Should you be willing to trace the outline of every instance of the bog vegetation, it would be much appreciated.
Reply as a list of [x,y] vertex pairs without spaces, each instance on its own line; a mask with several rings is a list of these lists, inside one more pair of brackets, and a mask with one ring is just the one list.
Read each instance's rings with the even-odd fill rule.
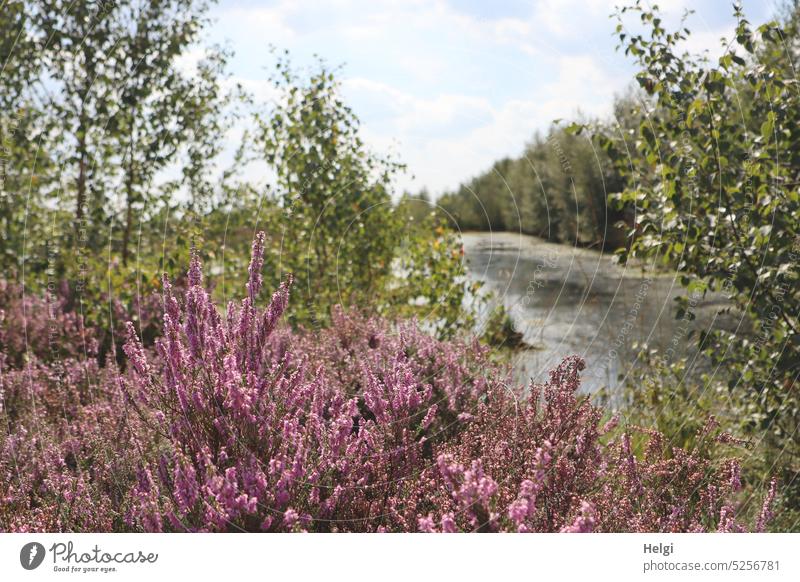
[[[638,64],[637,88],[616,103],[614,119],[562,122],[531,142],[521,159],[503,161],[432,205],[427,193],[396,195],[392,187],[401,162],[371,151],[360,138],[358,118],[342,99],[336,70],[321,61],[310,70],[295,68],[287,54],[273,53],[276,103],[260,103],[227,77],[228,49],[210,46],[192,68],[184,63],[209,27],[207,2],[197,0],[93,1],[8,0],[0,24],[0,269],[0,531],[752,531],[797,529],[800,512],[800,266],[800,129],[797,79],[800,12],[791,5],[773,22],[755,28],[736,7],[737,35],[718,61],[680,53],[689,24],[668,31],[658,12],[637,1],[617,12],[619,47]],[[723,291],[743,323],[735,333],[698,334],[695,341],[715,372],[697,378],[663,354],[645,353],[616,413],[580,392],[581,359],[568,354],[543,385],[516,386],[495,346],[522,341],[501,311],[485,334],[475,333],[485,295],[467,277],[457,228],[511,230],[619,253],[620,259],[648,258],[676,271],[692,297]],[[243,178],[248,165],[267,167],[274,183],[255,183]],[[223,154],[232,127],[247,127],[232,158]],[[693,317],[689,300],[676,304],[676,317]]]

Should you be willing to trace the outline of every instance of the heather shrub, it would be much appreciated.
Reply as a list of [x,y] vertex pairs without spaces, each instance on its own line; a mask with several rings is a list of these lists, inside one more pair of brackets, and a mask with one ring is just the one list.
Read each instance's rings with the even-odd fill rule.
[[[136,467],[142,460],[130,451],[142,432],[138,417],[129,413],[130,403],[125,402],[119,387],[119,372],[113,359],[107,362],[101,345],[113,345],[114,329],[85,325],[74,294],[65,283],[43,296],[23,291],[19,286],[1,282],[0,292],[0,424],[3,428],[0,448],[0,531],[113,531],[125,527],[121,514]],[[121,324],[132,315],[119,302],[111,300],[106,307]],[[158,325],[157,318],[151,318],[145,329]]]
[[159,458],[141,468],[129,518],[132,526],[152,530],[282,530],[299,528],[360,530],[373,528],[372,515],[382,511],[403,480],[416,476],[431,456],[431,441],[456,430],[489,387],[482,361],[485,348],[438,342],[407,324],[392,332],[386,323],[334,309],[334,327],[317,335],[275,330],[288,301],[290,281],[282,285],[264,311],[256,309],[264,240],[261,233],[254,244],[247,298],[238,306],[229,305],[225,322],[203,288],[199,259],[193,257],[183,311],[165,280],[164,338],[156,343],[160,370],[149,361],[130,326],[131,337],[125,348],[133,371],[125,381],[126,391],[147,411],[147,425],[155,436],[150,448],[161,451]]
[[6,342],[0,355],[0,422],[5,429],[0,442],[0,530],[7,531],[641,531],[761,531],[772,518],[772,503],[778,492],[774,480],[762,501],[744,498],[742,469],[734,454],[738,442],[709,418],[686,448],[670,445],[661,432],[632,426],[621,429],[579,391],[583,360],[568,357],[552,374],[548,383],[521,389],[508,386],[509,374],[492,361],[488,348],[477,341],[440,341],[422,331],[413,320],[396,323],[339,308],[332,310],[329,330],[294,330],[279,323],[289,301],[291,277],[278,288],[265,308],[259,308],[264,237],[260,233],[253,245],[246,298],[220,312],[204,287],[200,260],[193,255],[182,300],[164,278],[163,334],[150,349],[142,344],[132,323],[127,324],[126,367],[122,372],[112,361],[102,368],[96,358],[66,357],[50,361],[29,351],[21,365],[9,365],[16,354]]
[[[625,384],[616,396],[622,398],[625,419],[627,423],[655,428],[664,441],[677,448],[690,449],[703,449],[705,454],[719,458],[723,463],[727,455],[741,454],[742,491],[739,495],[744,502],[743,510],[755,517],[758,511],[758,499],[769,491],[771,478],[776,477],[781,481],[781,495],[775,500],[780,509],[772,523],[774,531],[794,531],[799,523],[795,504],[797,484],[791,472],[782,471],[780,464],[764,462],[770,458],[771,443],[765,438],[758,438],[742,429],[734,397],[727,389],[715,384],[713,375],[692,370],[689,360],[683,358],[670,362],[654,350],[642,349],[637,356],[638,365],[627,373]],[[715,446],[715,439],[708,436],[708,429],[718,425],[725,426],[728,430],[722,438],[729,443],[735,443],[739,451],[732,450],[729,446]],[[633,435],[634,444],[644,436]]]
[[8,368],[0,355],[0,422],[5,429],[0,442],[0,531],[117,531],[124,526],[120,515],[138,457],[131,449],[140,430],[136,417],[127,415],[127,408],[117,388],[117,370],[99,368],[95,360],[67,360],[58,364],[46,364],[37,360],[31,361],[22,370]]
[[[734,502],[741,488],[739,462],[734,457],[715,462],[712,447],[733,440],[711,421],[699,436],[708,446],[689,450],[669,446],[658,431],[631,426],[622,431],[616,430],[617,417],[601,423],[602,411],[590,403],[587,396],[578,394],[583,361],[576,357],[564,359],[544,386],[533,386],[530,396],[521,402],[499,397],[489,398],[468,428],[453,442],[442,447],[427,487],[421,490],[416,505],[430,508],[418,524],[423,531],[626,532],[745,531],[749,527],[737,518]],[[769,517],[775,484],[751,529],[760,531]],[[642,454],[634,454],[631,432],[645,435]]]
[[26,291],[21,286],[2,280],[0,284],[0,350],[5,356],[5,366],[19,366],[23,364],[26,355],[48,362],[52,362],[66,358],[97,355],[97,345],[93,329],[85,327],[79,313],[69,308],[66,285],[60,285],[44,295]]
[[[142,420],[147,460],[140,465],[125,510],[126,523],[133,529],[188,531],[736,531],[764,529],[775,493],[774,482],[759,515],[748,525],[736,516],[736,501],[742,483],[736,459],[712,460],[709,446],[686,450],[668,446],[658,432],[643,429],[615,430],[615,419],[601,425],[602,411],[578,393],[581,359],[568,358],[552,373],[549,383],[524,392],[507,388],[504,373],[488,363],[486,348],[476,343],[440,342],[422,333],[411,323],[391,326],[385,322],[334,309],[332,329],[318,333],[292,332],[278,326],[289,299],[291,278],[280,286],[265,309],[258,309],[264,239],[261,233],[254,243],[246,298],[238,305],[230,304],[224,319],[203,288],[199,258],[193,257],[183,307],[165,279],[164,337],[156,343],[157,359],[149,358],[131,326],[125,347],[131,370],[120,384]],[[706,426],[700,440],[727,443],[733,439]],[[637,455],[629,430],[645,433],[645,448]]]
[[132,319],[137,322],[145,345],[151,345],[161,333],[161,296],[144,288],[141,293],[118,295],[81,291],[65,282],[52,286],[43,294],[25,289],[19,285],[0,280],[0,351],[6,355],[6,366],[19,367],[32,358],[51,363],[72,359],[95,359],[102,365],[113,359],[124,365],[122,345],[126,336],[126,322]]

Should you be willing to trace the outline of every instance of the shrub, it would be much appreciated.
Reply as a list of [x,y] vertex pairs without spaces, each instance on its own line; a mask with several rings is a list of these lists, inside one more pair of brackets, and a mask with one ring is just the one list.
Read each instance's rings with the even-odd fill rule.
[[605,443],[601,439],[614,425],[600,426],[602,411],[577,394],[582,360],[570,357],[551,374],[550,382],[527,395],[507,390],[497,369],[485,365],[485,347],[439,342],[404,324],[393,334],[385,322],[337,311],[333,329],[316,336],[275,330],[288,301],[290,281],[281,286],[263,312],[255,308],[261,281],[263,234],[254,242],[247,296],[237,308],[230,304],[225,322],[203,289],[199,259],[193,258],[183,312],[166,284],[165,338],[156,345],[164,364],[161,372],[149,363],[133,331],[125,348],[135,373],[126,381],[129,392],[151,411],[149,422],[161,457],[142,468],[129,517],[132,526],[151,530],[386,531],[432,530],[499,531],[741,531],[732,502],[740,486],[738,463],[733,458],[717,465],[704,454],[668,448],[657,431],[647,431],[647,447],[642,458],[635,457],[627,432]]
[[95,359],[81,361],[72,359],[50,365],[34,359],[22,369],[7,368],[4,356],[0,356],[0,422],[6,431],[0,438],[0,531],[117,531],[124,528],[120,508],[125,502],[139,454],[136,448],[137,435],[142,433],[137,418],[128,414],[128,408],[117,387],[116,370],[99,368]]
[[137,321],[146,345],[150,345],[161,332],[161,297],[154,293],[135,293],[125,297],[103,293],[85,295],[65,282],[49,288],[46,294],[40,295],[18,285],[0,281],[0,351],[6,355],[6,365],[19,368],[33,358],[53,364],[70,359],[95,359],[102,365],[113,358],[122,364],[124,357],[120,345],[125,336],[125,323],[130,319]]
[[516,329],[514,322],[510,314],[501,303],[492,309],[486,321],[482,338],[487,344],[496,348],[507,348],[511,350],[530,348],[530,347],[524,340],[524,334]]
[[272,531],[299,528],[330,529],[370,529],[406,479],[413,479],[431,456],[430,443],[454,431],[489,388],[482,364],[483,347],[438,342],[409,325],[401,325],[394,334],[384,322],[334,310],[332,328],[320,334],[295,335],[275,328],[288,302],[290,282],[282,284],[265,311],[256,309],[264,240],[261,233],[254,244],[247,295],[238,307],[230,304],[225,322],[201,285],[200,260],[193,258],[183,312],[165,281],[165,337],[156,345],[164,370],[155,371],[133,333],[125,348],[134,369],[126,388],[150,412],[148,421],[156,438],[151,448],[165,451],[157,461],[143,468],[134,495],[137,502],[131,513],[131,524],[145,529],[208,530],[235,529]]
[[[489,360],[488,348],[477,342],[440,341],[422,332],[413,321],[392,323],[338,308],[332,312],[333,327],[320,332],[294,331],[279,324],[290,297],[291,277],[278,288],[265,309],[258,308],[264,240],[263,232],[254,243],[245,299],[221,314],[203,287],[200,259],[193,256],[182,303],[165,277],[163,333],[152,351],[142,345],[132,324],[128,324],[127,371],[72,358],[54,364],[32,357],[22,369],[8,368],[0,357],[0,422],[8,428],[0,443],[0,529],[14,531],[721,531],[761,530],[770,519],[775,483],[750,526],[736,516],[741,478],[737,460],[711,461],[710,448],[732,440],[709,423],[697,438],[708,445],[688,451],[667,446],[659,432],[631,427],[619,432],[613,420],[602,423],[603,411],[578,392],[583,360],[568,357],[545,384],[525,391],[508,388],[508,375]],[[632,430],[645,435],[642,453],[631,440]]]
[[[684,25],[668,31],[657,8],[637,0],[619,8],[617,34],[626,55],[631,55],[639,69],[636,78],[644,93],[638,129],[629,141],[621,131],[599,132],[596,138],[626,182],[611,198],[636,210],[636,227],[630,231],[631,247],[622,254],[675,266],[689,295],[698,299],[713,291],[726,295],[738,320],[735,330],[709,329],[697,334],[698,346],[719,373],[712,381],[730,394],[730,402],[721,413],[734,415],[749,436],[763,442],[760,453],[763,473],[779,472],[786,487],[794,489],[787,499],[798,512],[800,495],[800,392],[797,381],[800,364],[800,268],[800,196],[797,191],[800,169],[797,129],[800,118],[800,96],[794,91],[797,29],[795,19],[785,25],[773,21],[753,28],[738,3],[732,8],[738,25],[723,55],[716,60],[679,54],[681,44],[691,32]],[[694,319],[694,303],[688,297],[680,299],[676,317]],[[626,16],[635,14],[634,26],[643,32],[631,32]]]
[[60,286],[44,296],[29,292],[20,286],[0,280],[0,350],[5,355],[6,365],[20,367],[28,356],[51,362],[66,358],[77,358],[83,355],[93,356],[97,354],[97,343],[92,330],[84,327],[81,316],[67,307],[68,301],[65,286]]

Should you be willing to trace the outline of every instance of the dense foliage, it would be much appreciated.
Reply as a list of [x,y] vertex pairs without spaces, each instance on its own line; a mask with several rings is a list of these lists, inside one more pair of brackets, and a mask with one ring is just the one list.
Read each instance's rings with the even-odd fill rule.
[[[775,21],[753,29],[738,6],[735,40],[717,63],[678,53],[678,45],[690,32],[684,28],[667,32],[657,11],[638,1],[620,12],[617,30],[622,48],[635,58],[640,70],[636,79],[649,97],[638,108],[642,121],[632,141],[625,133],[596,132],[595,137],[626,180],[626,187],[613,195],[617,202],[636,208],[636,227],[629,252],[623,249],[622,258],[632,255],[674,265],[689,293],[678,305],[677,316],[693,319],[696,300],[710,292],[725,293],[740,321],[735,330],[698,334],[698,343],[714,366],[700,387],[665,387],[662,391],[695,408],[701,404],[678,393],[697,394],[723,392],[729,397],[715,409],[757,442],[765,473],[775,467],[782,471],[791,504],[797,507],[800,482],[800,401],[797,382],[800,371],[800,214],[799,103],[794,65],[797,61],[796,45],[786,40],[798,37],[795,21],[790,19],[784,28]],[[629,31],[628,13],[646,29],[640,34]],[[639,163],[632,163],[629,151],[636,151]]]
[[393,221],[390,193],[391,178],[398,168],[393,162],[373,156],[363,144],[358,133],[358,119],[341,100],[338,83],[332,73],[322,67],[306,80],[299,79],[286,61],[279,61],[276,74],[276,85],[285,97],[285,102],[276,107],[260,125],[260,141],[266,161],[276,169],[282,215],[280,238],[276,246],[273,271],[278,277],[282,271],[295,274],[299,299],[295,315],[305,321],[325,320],[332,305],[354,301],[362,303],[380,289],[390,272],[397,226]]
[[[209,263],[212,286],[220,297],[240,283],[254,230],[261,227],[271,233],[266,243],[271,285],[279,284],[282,273],[293,272],[297,297],[288,314],[293,324],[328,325],[333,304],[355,305],[381,313],[437,313],[447,325],[447,335],[470,324],[463,300],[468,293],[458,242],[429,228],[405,229],[407,214],[392,202],[392,179],[403,165],[370,151],[361,140],[358,118],[341,99],[339,80],[324,62],[308,73],[295,71],[286,55],[277,57],[271,81],[277,100],[261,104],[228,77],[229,50],[203,44],[209,5],[205,0],[127,0],[107,3],[79,0],[67,7],[48,0],[16,0],[6,3],[0,27],[0,139],[4,154],[0,163],[0,264],[6,277],[37,293],[66,280],[64,294],[90,327],[115,328],[117,314],[105,308],[109,303],[120,304],[130,313],[157,288],[161,272],[177,273],[193,245]],[[234,122],[244,117],[250,129],[239,135],[232,161],[224,150]],[[242,178],[242,169],[253,164],[277,180],[272,184]],[[397,279],[397,263],[426,289],[414,290]],[[430,276],[432,265],[447,266]],[[457,257],[445,265],[442,256]]]
[[597,248],[617,248],[625,244],[624,230],[619,223],[630,217],[625,212],[607,203],[608,194],[618,190],[622,184],[621,174],[611,165],[605,153],[594,146],[590,140],[573,135],[554,125],[545,138],[537,134],[519,158],[497,161],[490,170],[476,177],[453,192],[440,197],[439,204],[451,214],[462,230],[486,230],[520,232],[553,241]]

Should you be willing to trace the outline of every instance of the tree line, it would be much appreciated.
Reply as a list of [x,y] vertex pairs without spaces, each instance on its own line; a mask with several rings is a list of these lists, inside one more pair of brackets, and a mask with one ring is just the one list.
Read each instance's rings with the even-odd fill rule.
[[[204,0],[74,0],[8,0],[0,26],[0,141],[3,145],[0,209],[0,265],[7,280],[23,281],[28,290],[45,289],[50,281],[68,281],[70,298],[93,323],[112,324],[103,305],[112,300],[134,314],[142,298],[159,289],[161,272],[178,273],[193,246],[211,266],[209,281],[220,297],[241,282],[255,228],[267,230],[266,271],[276,286],[287,273],[293,273],[298,298],[288,316],[295,324],[326,325],[332,304],[360,304],[376,311],[408,315],[436,309],[439,334],[468,321],[462,299],[469,291],[458,243],[429,210],[416,211],[418,228],[407,229],[408,208],[393,203],[393,179],[403,164],[372,151],[361,139],[358,118],[342,99],[336,71],[322,60],[304,69],[293,66],[287,53],[265,53],[265,60],[274,64],[269,80],[280,97],[273,103],[260,102],[230,79],[230,49],[206,43],[210,3]],[[259,165],[272,181],[243,179],[244,167]],[[425,285],[400,284],[398,267],[412,279]],[[230,133],[236,122],[247,128],[242,135]],[[233,134],[237,144],[232,155],[226,144]]]
[[625,243],[625,220],[630,218],[626,213],[607,204],[608,194],[620,188],[623,179],[610,165],[604,152],[598,150],[590,140],[569,134],[562,126],[554,125],[544,135],[536,134],[519,157],[499,160],[487,171],[461,185],[457,190],[445,194],[437,201],[462,230],[487,230],[520,232],[558,242],[597,248],[616,248]]

